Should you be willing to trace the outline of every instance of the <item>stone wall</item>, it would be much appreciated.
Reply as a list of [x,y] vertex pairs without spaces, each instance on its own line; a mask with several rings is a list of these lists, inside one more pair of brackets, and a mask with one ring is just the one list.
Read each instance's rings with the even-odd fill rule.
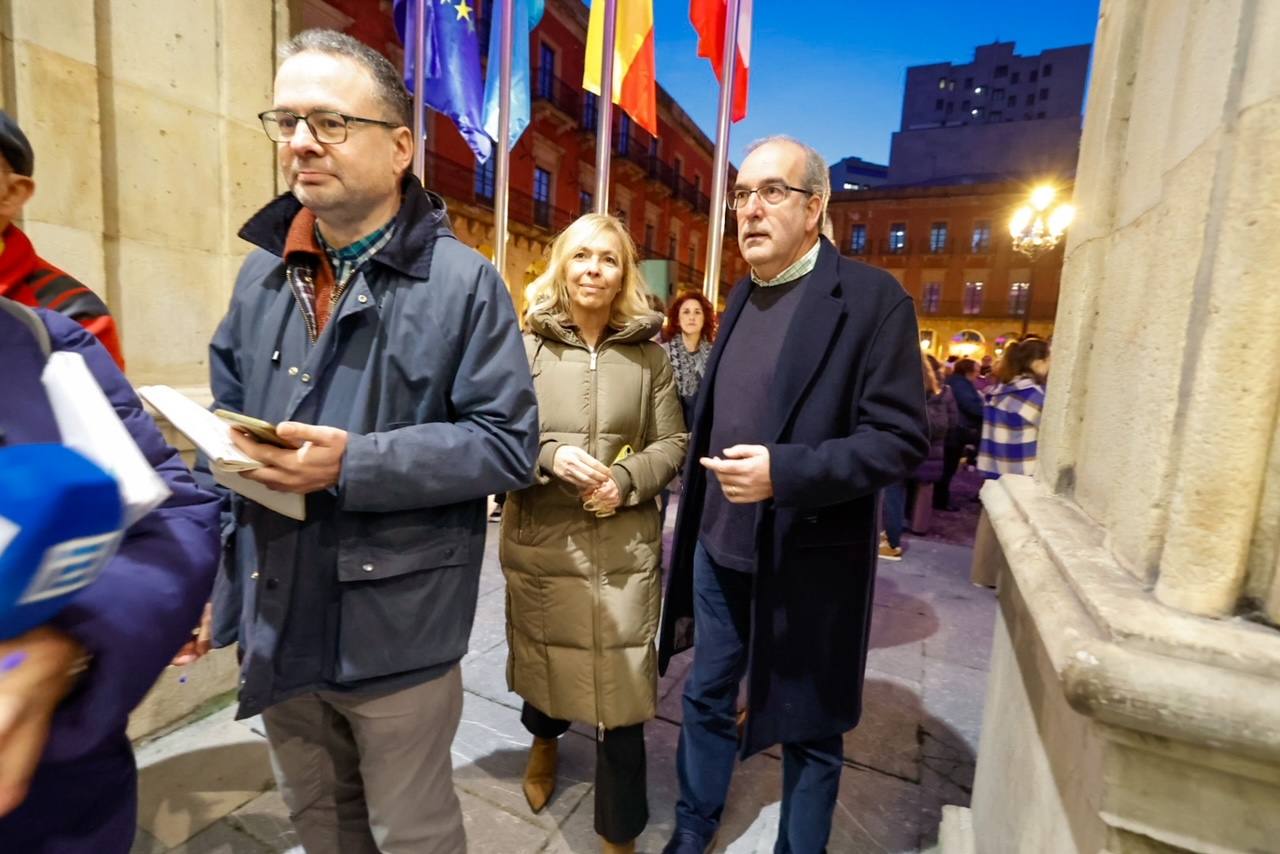
[[136,383],[202,384],[207,382],[206,345],[225,308],[237,267],[249,248],[234,235],[247,216],[276,192],[274,148],[262,133],[255,115],[270,103],[276,34],[286,19],[283,0],[104,0],[94,3],[78,0],[0,1],[0,88],[4,108],[20,122],[35,148],[37,191],[21,222],[43,255],[85,282],[106,300],[121,328],[129,376]]

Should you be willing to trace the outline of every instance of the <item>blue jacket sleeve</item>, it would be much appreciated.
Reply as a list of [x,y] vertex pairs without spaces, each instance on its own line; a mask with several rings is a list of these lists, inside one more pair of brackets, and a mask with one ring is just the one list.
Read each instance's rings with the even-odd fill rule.
[[443,322],[465,331],[459,338],[460,351],[449,397],[454,420],[413,425],[382,432],[349,436],[339,486],[341,506],[346,511],[387,512],[454,503],[522,487],[531,482],[539,443],[539,426],[530,370],[509,294],[495,270],[489,264],[479,264],[467,299],[458,301],[459,310]]
[[211,586],[218,550],[218,506],[216,497],[198,488],[177,452],[167,444],[107,351],[74,321],[41,311],[56,349],[79,352],[142,452],[173,492],[168,501],[129,528],[115,557],[110,560],[96,581],[81,591],[51,623],[80,642],[94,658],[90,668],[57,713],[44,761],[58,761],[82,755],[123,732],[130,714],[195,626]]
[[775,503],[784,506],[819,507],[860,498],[908,476],[928,453],[924,392],[921,380],[918,335],[911,301],[905,299],[887,313],[875,335],[866,358],[860,397],[852,402],[856,426],[850,436],[829,439],[814,447],[795,443],[768,445]]

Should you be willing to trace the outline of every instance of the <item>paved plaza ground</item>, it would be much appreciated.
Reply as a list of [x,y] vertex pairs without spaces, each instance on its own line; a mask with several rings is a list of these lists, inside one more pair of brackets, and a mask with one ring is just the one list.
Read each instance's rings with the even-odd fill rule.
[[[845,767],[829,852],[926,852],[934,845],[943,804],[968,804],[980,726],[995,609],[994,593],[968,582],[970,549],[952,542],[912,538],[902,562],[880,562],[862,724],[845,738]],[[453,746],[456,787],[464,809],[470,851],[503,854],[599,851],[592,824],[593,734],[577,726],[562,739],[559,787],[543,814],[531,815],[520,788],[529,737],[519,723],[519,698],[505,689],[504,584],[497,562],[496,525],[491,525],[471,651],[462,661],[465,695],[462,722]],[[140,786],[139,836],[133,854],[260,854],[300,850],[274,786],[260,720],[234,721],[230,705],[139,748]],[[781,764],[777,749],[751,758],[737,769],[716,850],[743,854],[772,851],[779,811]],[[677,785],[674,764],[681,709],[680,688],[691,656],[678,656],[660,687],[660,717],[646,725],[651,823],[636,845],[640,852],[659,852],[672,830]]]

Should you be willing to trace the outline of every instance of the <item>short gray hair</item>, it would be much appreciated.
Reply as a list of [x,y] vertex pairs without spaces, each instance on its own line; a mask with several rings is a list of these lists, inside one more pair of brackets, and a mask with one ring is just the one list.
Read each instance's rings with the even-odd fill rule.
[[802,187],[817,196],[821,202],[821,216],[819,222],[820,229],[825,223],[827,218],[827,208],[831,193],[829,169],[825,160],[814,148],[791,136],[778,134],[753,141],[746,149],[745,155],[749,155],[756,150],[767,145],[778,143],[785,143],[799,148],[804,153],[804,172],[801,182]]
[[377,96],[389,113],[387,119],[405,126],[412,127],[412,100],[395,66],[382,54],[351,36],[329,29],[308,29],[297,34],[280,48],[279,57],[282,62],[301,53],[310,52],[326,54],[350,59],[362,67],[373,80]]

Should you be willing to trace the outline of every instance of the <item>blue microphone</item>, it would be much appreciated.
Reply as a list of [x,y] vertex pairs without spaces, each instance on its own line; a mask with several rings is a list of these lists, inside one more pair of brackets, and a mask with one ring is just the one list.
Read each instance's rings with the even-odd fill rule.
[[113,477],[81,454],[64,446],[52,444],[33,444],[0,447],[0,639],[9,639],[48,621],[87,585],[94,580],[115,551],[123,535],[124,512],[119,485]]

